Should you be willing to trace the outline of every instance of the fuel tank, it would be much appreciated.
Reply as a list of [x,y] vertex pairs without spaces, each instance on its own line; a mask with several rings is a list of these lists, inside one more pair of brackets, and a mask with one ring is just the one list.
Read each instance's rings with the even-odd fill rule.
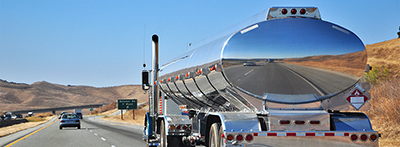
[[312,103],[331,97],[349,88],[358,82],[365,72],[367,59],[367,54],[363,43],[354,33],[338,25],[318,19],[294,17],[281,19],[261,20],[250,23],[246,26],[201,45],[179,56],[163,66],[160,71],[159,86],[164,93],[178,104],[186,105],[190,108],[200,109],[206,107],[227,111],[256,111],[264,109],[262,103],[268,101],[283,104]]

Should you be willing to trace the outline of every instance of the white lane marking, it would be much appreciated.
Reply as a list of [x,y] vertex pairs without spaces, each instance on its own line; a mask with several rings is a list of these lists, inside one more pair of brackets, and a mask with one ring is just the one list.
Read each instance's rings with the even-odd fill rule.
[[102,137],[100,138],[104,141],[106,141],[106,139]]
[[92,130],[89,131],[92,132]]
[[113,147],[117,147],[114,145],[110,146]]
[[93,134],[96,136],[99,134],[95,133]]
[[253,69],[248,72],[244,74],[246,76],[250,73],[254,71],[254,69]]
[[313,84],[306,79],[304,78],[300,75],[290,69],[290,68],[283,65],[284,69],[285,68],[297,76],[303,80],[316,90],[320,95],[324,95],[318,88],[313,85],[315,84]]

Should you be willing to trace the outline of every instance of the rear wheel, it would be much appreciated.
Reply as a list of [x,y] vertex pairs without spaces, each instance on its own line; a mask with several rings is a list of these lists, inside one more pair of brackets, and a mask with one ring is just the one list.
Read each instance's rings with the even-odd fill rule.
[[82,127],[78,126],[77,129],[80,129]]
[[62,130],[62,128],[63,127],[59,126],[59,129]]
[[213,123],[210,129],[209,134],[210,132],[209,139],[209,144],[208,142],[209,147],[221,147],[222,143],[222,139],[221,136],[222,130],[220,130],[220,125],[217,123]]
[[159,121],[161,122],[160,127],[160,139],[161,147],[167,147],[167,138],[165,125],[164,120]]

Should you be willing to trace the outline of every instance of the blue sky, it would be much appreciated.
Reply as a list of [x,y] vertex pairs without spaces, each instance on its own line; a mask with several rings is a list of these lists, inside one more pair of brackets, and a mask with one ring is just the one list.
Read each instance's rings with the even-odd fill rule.
[[231,1],[223,0],[219,1],[213,0],[194,1],[188,0],[165,1],[91,0],[70,0],[66,1],[42,0],[0,0],[0,79],[14,82],[31,84],[37,81],[45,81],[65,85],[85,85],[99,87],[104,87],[134,84],[140,84],[141,80],[140,75],[144,61],[148,65],[146,69],[150,69],[151,61],[151,37],[154,33],[160,36],[160,62],[164,63],[176,56],[186,51],[189,43],[194,44],[260,12],[273,6],[317,6],[320,10],[322,19],[342,26],[352,31],[360,37],[364,44],[371,44],[397,38],[397,34],[400,24],[400,0],[354,0],[316,1],[304,0],[283,1],[237,0]]

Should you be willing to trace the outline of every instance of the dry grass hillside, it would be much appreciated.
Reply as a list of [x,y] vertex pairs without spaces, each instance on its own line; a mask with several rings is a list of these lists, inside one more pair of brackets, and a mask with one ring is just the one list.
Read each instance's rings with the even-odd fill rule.
[[400,38],[395,38],[397,39],[394,39],[378,43],[369,45],[366,45],[366,49],[368,54],[368,63],[372,65],[400,65]]
[[368,56],[368,64],[369,64],[374,68],[372,69],[380,70],[381,74],[384,74],[380,77],[383,78],[400,78],[400,38],[396,38],[398,39],[394,39],[387,41],[383,42],[369,45],[366,45],[366,48]]
[[370,45],[366,45],[366,48],[368,56],[368,62],[373,68],[370,72],[366,74],[366,80],[369,81],[372,85],[370,92],[372,97],[370,101],[372,107],[371,107],[370,111],[366,112],[370,118],[373,126],[373,129],[378,131],[383,135],[380,139],[380,146],[400,146],[400,76],[400,38]]
[[141,86],[137,85],[130,85],[111,87],[99,88],[87,86],[68,86],[49,83],[44,81],[40,82],[36,82],[30,85],[20,83],[8,82],[4,80],[0,80],[0,111],[6,111],[21,110],[39,108],[47,108],[65,106],[70,106],[90,104],[99,103],[108,103],[115,102],[119,99],[138,99],[139,103],[147,101],[147,96],[142,92]]

